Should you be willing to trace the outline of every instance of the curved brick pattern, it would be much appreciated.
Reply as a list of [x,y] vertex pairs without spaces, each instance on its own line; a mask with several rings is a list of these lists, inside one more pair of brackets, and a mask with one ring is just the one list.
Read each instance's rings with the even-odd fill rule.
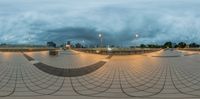
[[[69,69],[59,68],[58,68],[51,66],[48,65],[40,62],[36,63],[33,63],[33,65],[37,67],[39,69],[49,74],[62,77],[71,77],[82,76],[90,73],[95,71],[101,67],[107,62],[104,61],[100,61],[96,63],[91,65],[80,68]],[[25,54],[22,54],[30,61],[34,61],[35,60],[31,57]],[[107,59],[109,59],[113,56],[108,56]]]

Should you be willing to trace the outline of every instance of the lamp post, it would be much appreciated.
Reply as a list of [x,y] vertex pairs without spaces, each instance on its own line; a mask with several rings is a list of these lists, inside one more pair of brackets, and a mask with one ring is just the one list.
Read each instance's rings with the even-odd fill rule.
[[102,42],[103,42],[103,38],[101,33],[99,34],[100,42],[100,47],[103,47]]
[[49,37],[49,35],[47,35],[45,41],[44,40],[44,45],[47,45]]
[[5,41],[6,44],[8,40],[8,39],[7,35],[4,39]]
[[137,34],[135,34],[135,38],[138,38],[140,36]]
[[[135,34],[135,37],[133,38],[137,39],[139,36],[139,34]],[[137,45],[136,44],[136,46],[137,46]]]
[[31,41],[30,32],[27,32],[26,36],[27,34],[27,44],[30,44],[31,46]]
[[85,40],[82,40],[83,46],[84,47],[86,47],[85,42]]

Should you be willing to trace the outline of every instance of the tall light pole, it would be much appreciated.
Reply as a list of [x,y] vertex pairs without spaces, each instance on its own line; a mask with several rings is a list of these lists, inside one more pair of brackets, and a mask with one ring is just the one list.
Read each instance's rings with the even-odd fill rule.
[[82,40],[83,46],[86,47],[85,44],[85,40]]
[[7,36],[4,38],[5,42],[6,43],[7,43],[8,37]]
[[102,43],[103,41],[103,37],[101,36],[103,36],[100,32],[99,36],[100,40],[100,47],[103,47]]
[[44,42],[44,45],[47,45],[49,37],[49,35],[47,35]]
[[135,34],[134,38],[137,39],[139,36],[139,34]]
[[28,32],[27,31],[27,36],[28,42],[27,43],[31,45],[31,39],[30,34],[32,33]]
[[139,36],[139,34],[135,34],[135,38],[138,38]]

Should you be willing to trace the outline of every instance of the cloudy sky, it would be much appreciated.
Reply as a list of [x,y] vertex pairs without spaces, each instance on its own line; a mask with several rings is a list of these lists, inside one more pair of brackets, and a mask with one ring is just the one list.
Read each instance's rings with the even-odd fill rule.
[[[143,43],[155,43],[162,44],[163,42],[170,41],[177,42],[184,41],[189,43],[194,42],[200,43],[200,0],[0,0],[0,43],[13,43],[27,44],[25,43],[43,44],[47,41],[54,41],[58,43],[63,42],[70,40],[74,42],[80,42],[84,40],[86,43],[95,44],[99,43],[98,34],[101,33],[103,34],[103,38],[104,44],[116,44],[131,45]],[[139,38],[135,38],[135,34],[139,34]]]

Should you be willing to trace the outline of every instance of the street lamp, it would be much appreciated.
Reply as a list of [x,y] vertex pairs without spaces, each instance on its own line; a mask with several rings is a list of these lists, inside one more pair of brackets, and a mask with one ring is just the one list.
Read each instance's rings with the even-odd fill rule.
[[82,40],[83,46],[86,47],[85,44],[85,40]]
[[135,37],[138,38],[139,36],[139,34],[135,34]]
[[100,39],[102,36],[102,34],[99,34]]
[[139,36],[139,34],[135,34],[135,37],[133,38],[137,39]]
[[30,44],[31,42],[30,32],[27,32],[26,36],[27,34],[27,43]]
[[45,45],[48,43],[49,35],[47,35],[45,39],[44,44]]
[[101,42],[100,47],[104,46],[102,45],[103,39],[103,38],[101,33],[99,34],[100,42]]

